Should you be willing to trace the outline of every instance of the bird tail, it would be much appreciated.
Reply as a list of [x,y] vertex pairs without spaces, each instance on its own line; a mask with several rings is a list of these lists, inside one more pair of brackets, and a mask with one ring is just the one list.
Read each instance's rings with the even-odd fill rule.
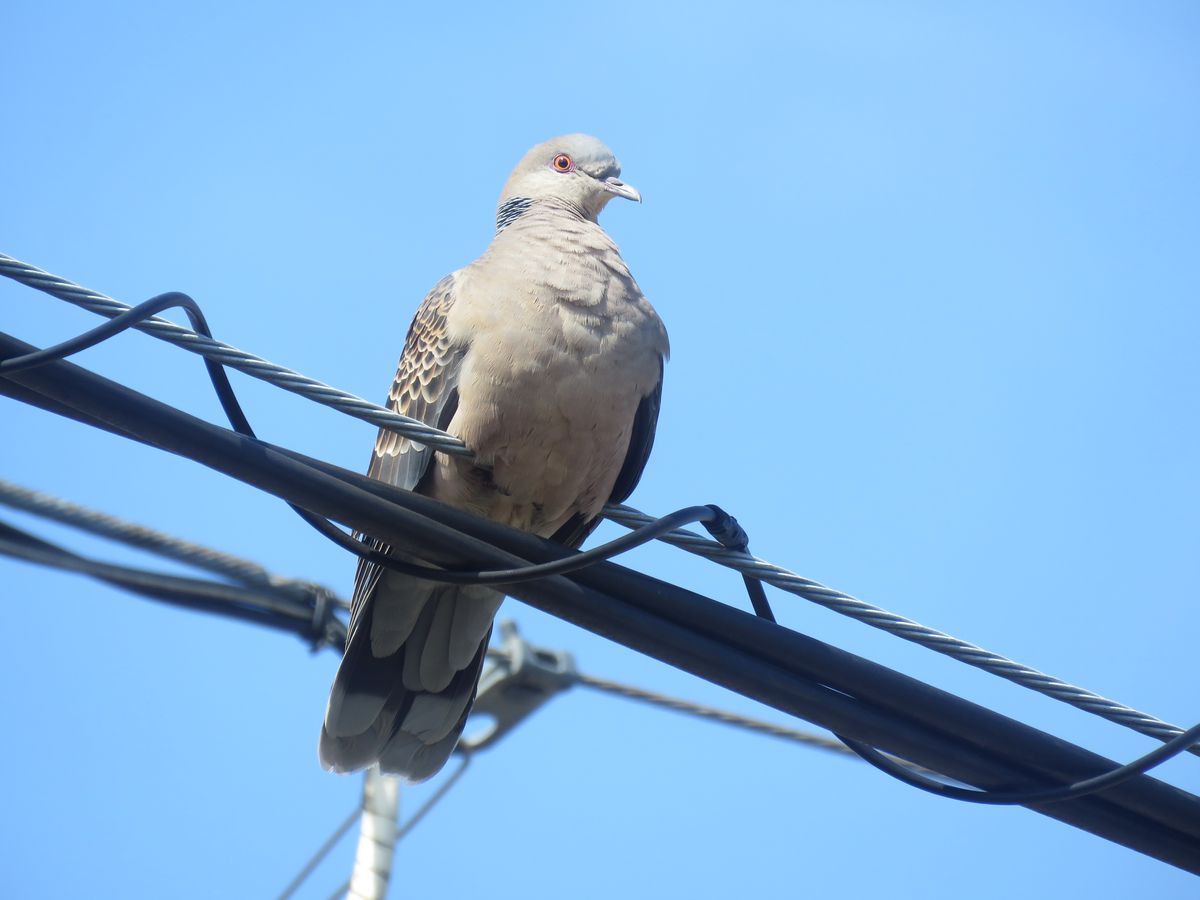
[[441,770],[460,737],[475,695],[495,613],[504,595],[484,587],[434,584],[389,570],[384,573],[353,619],[344,656],[332,686],[319,745],[320,761],[325,768],[345,773],[379,763],[381,770],[419,783]]

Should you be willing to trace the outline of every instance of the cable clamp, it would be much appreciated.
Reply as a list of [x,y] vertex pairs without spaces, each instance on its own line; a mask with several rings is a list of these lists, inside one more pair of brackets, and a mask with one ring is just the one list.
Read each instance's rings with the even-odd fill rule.
[[502,639],[499,647],[489,653],[490,663],[481,676],[477,697],[472,710],[472,720],[489,723],[478,730],[470,730],[459,740],[459,752],[471,752],[489,747],[552,697],[578,682],[578,675],[573,658],[569,653],[550,650],[532,645],[522,639],[513,620],[505,620],[500,623]]
[[748,535],[735,518],[720,507],[709,503],[707,507],[713,511],[715,519],[703,522],[704,526],[713,538],[728,549],[743,552],[747,552],[749,543]]
[[332,602],[333,596],[327,588],[317,584],[310,584],[305,586],[312,599],[313,608],[308,637],[311,643],[311,651],[315,653],[324,647],[329,641],[329,620],[332,615],[336,604]]

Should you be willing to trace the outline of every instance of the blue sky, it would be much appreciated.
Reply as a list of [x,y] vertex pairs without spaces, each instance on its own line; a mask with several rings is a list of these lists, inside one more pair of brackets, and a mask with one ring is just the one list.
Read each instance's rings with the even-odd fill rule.
[[[398,5],[16,3],[5,7],[2,250],[130,303],[173,288],[196,296],[220,339],[370,399],[384,398],[410,316],[429,286],[487,246],[498,189],[527,146],[564,131],[590,131],[614,148],[646,203],[614,205],[602,219],[669,327],[673,346],[655,452],[633,503],[657,514],[702,501],[724,504],[749,530],[760,556],[1185,726],[1200,720],[1195,677],[1198,401],[1200,14],[1193,3],[817,4]],[[476,764],[433,815],[399,847],[396,895],[821,896],[974,897],[1188,897],[1192,877],[1026,810],[967,807],[926,796],[851,761],[576,689],[557,699]],[[321,772],[314,747],[335,657],[245,625],[168,610],[74,577],[0,559],[12,636],[0,660],[2,893],[13,896],[272,897],[357,801],[361,782]],[[273,499],[186,462],[3,400],[3,476],[348,591],[354,565]],[[782,622],[1120,759],[1140,755],[1151,741],[780,594]],[[536,643],[573,652],[582,671],[780,721],[777,714],[510,601],[503,610]],[[358,470],[367,465],[371,427],[234,375],[251,420],[265,438]],[[78,362],[215,422],[221,418],[198,359],[133,333],[83,354]],[[2,329],[42,346],[94,325],[94,317],[16,285],[0,283]],[[632,553],[631,565],[741,605],[738,580],[666,547]],[[346,841],[300,896],[325,898],[348,873],[353,841]],[[5,511],[7,518],[109,559],[145,559]],[[1200,792],[1196,759],[1161,769],[1176,785]],[[402,795],[411,812],[429,786]]]

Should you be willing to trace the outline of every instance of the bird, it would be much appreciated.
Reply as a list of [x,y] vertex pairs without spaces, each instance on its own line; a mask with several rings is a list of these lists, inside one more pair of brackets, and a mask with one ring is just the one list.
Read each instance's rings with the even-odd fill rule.
[[[607,203],[617,197],[641,203],[641,193],[620,179],[621,166],[609,147],[590,135],[570,133],[536,145],[523,156],[504,185],[497,208],[495,234],[483,255],[435,284],[412,319],[388,399],[388,408],[460,437],[474,459],[442,454],[387,429],[379,430],[367,475],[492,520],[577,548],[598,524],[605,503],[625,501],[640,479],[654,442],[669,344],[665,327],[629,271],[615,243],[596,221]],[[505,595],[490,586],[437,584],[360,558],[355,579],[346,649],[331,688],[319,742],[320,763],[341,774],[375,765],[414,784],[438,773],[455,748],[474,700],[493,622]],[[364,537],[370,547],[395,555],[390,547]]]

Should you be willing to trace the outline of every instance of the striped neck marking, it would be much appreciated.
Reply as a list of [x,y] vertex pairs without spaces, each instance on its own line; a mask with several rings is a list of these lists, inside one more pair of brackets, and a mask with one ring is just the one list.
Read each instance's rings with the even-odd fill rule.
[[533,202],[532,198],[522,197],[514,197],[505,201],[499,208],[497,212],[496,227],[497,234],[530,209]]

